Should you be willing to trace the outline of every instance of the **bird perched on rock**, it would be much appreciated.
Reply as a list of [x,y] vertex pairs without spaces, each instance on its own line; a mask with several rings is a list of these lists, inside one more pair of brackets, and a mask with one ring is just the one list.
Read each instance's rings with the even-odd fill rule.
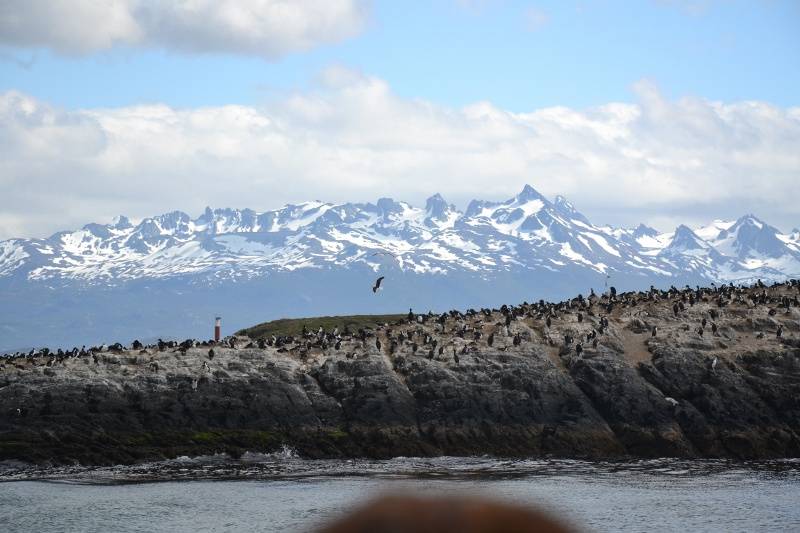
[[651,333],[652,338],[657,336],[657,326],[653,326]]
[[776,336],[777,338],[781,338],[782,336],[783,325],[779,325],[776,332]]
[[386,277],[382,276],[376,279],[375,285],[372,288],[373,293],[377,293],[378,290],[380,290],[381,284],[383,280]]

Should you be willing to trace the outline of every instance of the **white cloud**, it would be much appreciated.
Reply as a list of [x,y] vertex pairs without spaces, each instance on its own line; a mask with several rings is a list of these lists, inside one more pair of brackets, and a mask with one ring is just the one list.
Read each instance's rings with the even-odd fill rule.
[[197,215],[205,205],[265,209],[301,200],[368,201],[385,195],[420,203],[434,191],[463,206],[471,198],[507,198],[529,182],[546,195],[564,194],[597,223],[657,222],[666,220],[701,221],[753,212],[785,230],[800,224],[797,200],[800,192],[800,108],[781,108],[762,102],[719,103],[697,98],[667,100],[650,81],[636,84],[637,103],[612,103],[583,111],[559,106],[515,114],[484,101],[459,109],[396,96],[385,81],[340,68],[323,72],[317,89],[293,95],[260,108],[237,106],[179,109],[156,105],[65,112],[17,92],[0,94],[0,190],[3,196],[0,237],[39,235],[93,221],[109,221],[116,214],[142,217],[178,208]]
[[368,9],[366,0],[187,0],[175,1],[149,0],[5,0],[0,5],[0,43],[13,46],[50,48],[59,53],[80,54],[109,49],[115,45],[151,47],[190,52],[216,52],[250,54],[273,59],[292,52],[303,51],[322,44],[331,43],[356,35],[364,26]]

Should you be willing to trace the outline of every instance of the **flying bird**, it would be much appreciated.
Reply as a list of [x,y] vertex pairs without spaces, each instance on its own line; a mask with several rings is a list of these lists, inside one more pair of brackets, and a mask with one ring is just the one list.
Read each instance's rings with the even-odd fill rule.
[[384,278],[384,276],[381,276],[376,280],[375,284],[372,289],[373,293],[378,293],[376,292],[380,289],[382,281]]

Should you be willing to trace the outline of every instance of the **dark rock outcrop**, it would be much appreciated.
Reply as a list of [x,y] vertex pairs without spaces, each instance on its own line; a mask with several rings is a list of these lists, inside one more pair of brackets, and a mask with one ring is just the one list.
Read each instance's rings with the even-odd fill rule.
[[[800,309],[785,298],[798,292],[795,286],[781,285],[756,302],[746,290],[720,306],[711,292],[679,312],[672,305],[686,295],[680,292],[627,294],[597,301],[554,304],[544,313],[542,305],[406,321],[338,339],[337,348],[314,335],[260,348],[240,338],[236,348],[215,345],[212,358],[207,347],[153,347],[142,350],[94,350],[82,356],[43,355],[0,359],[0,460],[64,463],[104,464],[219,452],[270,451],[287,444],[306,457],[476,455],[609,458],[666,456],[755,458],[800,457]],[[715,333],[696,331],[702,319],[714,320]],[[779,313],[769,314],[769,300],[789,302]],[[781,338],[773,330],[782,325]]]

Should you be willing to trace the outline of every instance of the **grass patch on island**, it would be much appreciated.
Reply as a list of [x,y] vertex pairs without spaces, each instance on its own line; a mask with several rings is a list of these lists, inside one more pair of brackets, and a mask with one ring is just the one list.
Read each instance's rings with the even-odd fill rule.
[[406,319],[407,315],[403,314],[389,314],[385,315],[365,315],[331,316],[274,320],[243,329],[235,334],[244,335],[254,339],[268,338],[272,335],[301,335],[304,324],[309,332],[316,332],[321,325],[328,333],[337,326],[342,333],[347,326],[353,333],[362,328],[373,328],[386,323],[392,324]]

